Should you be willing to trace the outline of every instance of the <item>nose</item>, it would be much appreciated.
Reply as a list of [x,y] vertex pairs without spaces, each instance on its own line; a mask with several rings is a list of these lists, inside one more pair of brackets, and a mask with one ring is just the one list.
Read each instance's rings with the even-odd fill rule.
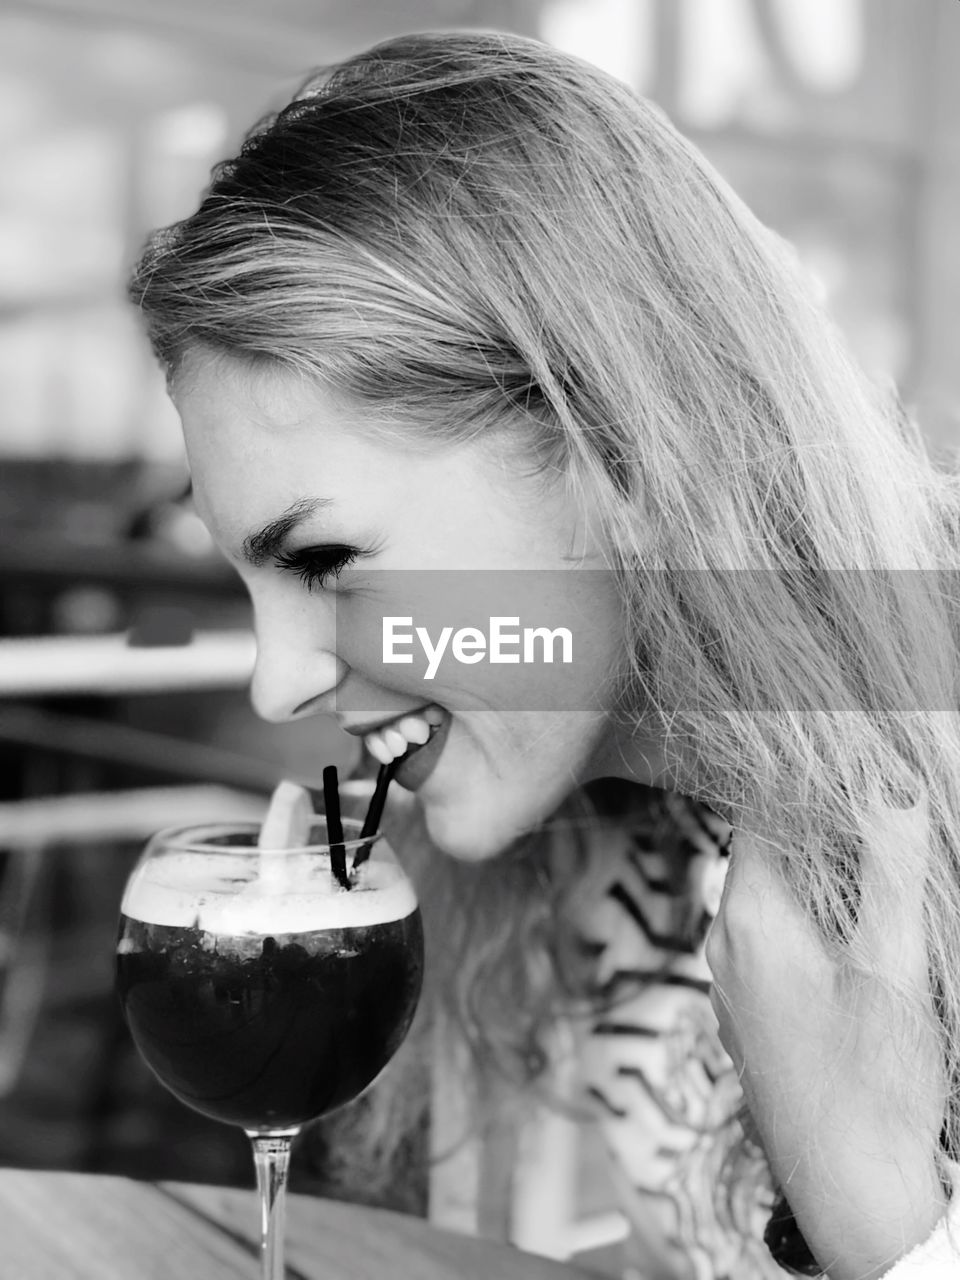
[[308,620],[294,613],[275,611],[255,604],[254,611],[257,651],[250,696],[255,711],[262,719],[277,723],[320,712],[333,711],[336,690],[349,669],[336,654],[333,647],[334,628],[319,627],[316,613]]

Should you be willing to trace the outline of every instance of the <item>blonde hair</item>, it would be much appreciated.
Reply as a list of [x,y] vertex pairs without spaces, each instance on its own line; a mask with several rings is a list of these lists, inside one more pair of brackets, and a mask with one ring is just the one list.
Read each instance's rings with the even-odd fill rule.
[[[219,166],[196,214],[152,239],[131,285],[158,354],[174,378],[185,352],[200,345],[324,380],[377,408],[416,438],[501,433],[589,498],[604,519],[629,615],[631,672],[622,715],[659,721],[680,786],[738,824],[776,834],[777,857],[798,898],[855,972],[873,964],[857,947],[858,843],[883,803],[924,800],[931,820],[925,915],[932,985],[951,1093],[943,1140],[960,1153],[960,744],[955,619],[946,571],[956,566],[957,481],[934,471],[892,398],[869,385],[852,365],[784,245],[758,222],[656,108],[595,68],[527,38],[466,31],[392,39],[308,83],[295,102],[252,132],[238,157]],[[928,1013],[914,993],[892,991],[905,1046]],[[503,938],[503,956],[517,958],[525,942],[522,928]],[[918,869],[890,866],[891,894]]]

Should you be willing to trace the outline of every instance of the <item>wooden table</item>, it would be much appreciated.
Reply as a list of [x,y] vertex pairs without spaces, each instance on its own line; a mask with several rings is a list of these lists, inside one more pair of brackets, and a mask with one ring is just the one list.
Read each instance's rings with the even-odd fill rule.
[[[256,1238],[258,1227],[254,1193],[174,1183],[153,1184],[95,1175],[0,1170],[0,1274],[7,1280],[255,1280],[259,1276]],[[436,1230],[421,1221],[398,1214],[300,1196],[289,1197],[287,1249],[288,1280],[588,1280],[587,1272],[520,1252],[502,1245]]]

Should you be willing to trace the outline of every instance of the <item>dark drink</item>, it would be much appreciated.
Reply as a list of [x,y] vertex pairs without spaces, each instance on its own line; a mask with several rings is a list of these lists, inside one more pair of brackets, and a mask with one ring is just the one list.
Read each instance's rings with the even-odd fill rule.
[[262,1280],[283,1280],[285,1189],[292,1141],[301,1126],[356,1098],[382,1070],[399,1047],[412,1021],[423,977],[423,938],[415,891],[382,836],[375,832],[389,773],[363,820],[340,816],[335,767],[323,772],[330,817],[315,812],[307,789],[285,779],[274,792],[263,823],[212,823],[162,831],[152,838],[130,876],[123,896],[117,952],[117,989],[138,1051],[163,1085],[187,1105],[219,1121],[242,1127],[251,1139],[260,1211]]
[[[295,1128],[352,1100],[374,1080],[401,1044],[414,1014],[422,978],[422,931],[414,894],[394,862],[372,859],[359,869],[352,891],[339,890],[322,860],[286,858],[282,884],[254,875],[259,858],[209,852],[200,891],[189,893],[186,856],[173,855],[145,864],[141,877],[132,879],[123,903],[117,961],[118,990],[130,1030],[143,1058],[165,1086],[187,1105],[218,1120],[258,1131]],[[189,873],[197,877],[195,857]]]

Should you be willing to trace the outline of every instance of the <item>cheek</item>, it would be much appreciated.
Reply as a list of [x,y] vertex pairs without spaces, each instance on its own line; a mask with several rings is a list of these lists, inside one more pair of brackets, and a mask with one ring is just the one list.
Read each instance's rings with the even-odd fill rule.
[[551,711],[545,712],[467,711],[454,714],[454,724],[460,729],[454,744],[484,759],[483,773],[499,782],[505,792],[518,792],[536,803],[542,794],[561,795],[573,788],[584,763],[590,756],[597,741],[604,736],[606,722],[603,717]]
[[550,816],[585,775],[585,765],[604,730],[602,721],[552,713],[500,715],[484,713],[467,713],[453,717],[445,770],[436,772],[437,787],[430,797],[446,810],[452,827],[459,820],[474,822],[479,827],[519,835]]
[[[422,671],[411,662],[387,660],[389,646],[385,646],[384,620],[399,615],[399,610],[371,597],[371,593],[350,583],[344,588],[345,573],[335,589],[328,593],[332,626],[331,643],[338,657],[353,674],[361,678],[361,683],[353,682],[350,687],[349,708],[352,712],[380,710],[382,700],[377,691],[390,690],[409,696],[411,702],[426,703],[434,700],[431,690],[422,680]],[[396,645],[392,647],[398,657],[412,656],[412,647]]]
[[342,574],[335,596],[337,653],[351,667],[379,686],[409,690],[418,700],[435,701],[452,709],[485,708],[493,712],[543,712],[553,709],[574,713],[609,709],[612,683],[623,656],[619,607],[610,573],[595,570],[491,571],[356,571]]

